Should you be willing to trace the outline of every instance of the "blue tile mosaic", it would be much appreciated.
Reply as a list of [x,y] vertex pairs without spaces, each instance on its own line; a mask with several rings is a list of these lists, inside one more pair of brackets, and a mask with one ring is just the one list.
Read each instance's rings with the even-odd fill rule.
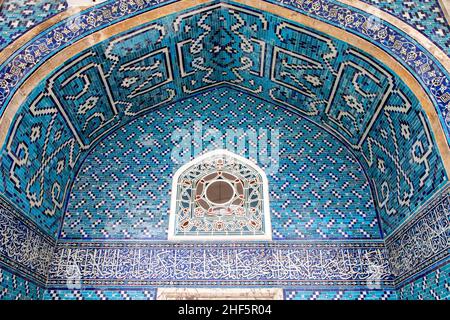
[[[53,73],[47,81],[40,84],[22,107],[3,153],[2,163],[3,179],[0,190],[23,210],[26,215],[48,230],[51,234],[56,235],[69,185],[83,150],[88,149],[110,131],[154,108],[173,102],[205,89],[225,83],[290,109],[315,121],[325,129],[332,131],[359,153],[364,162],[372,182],[385,234],[389,234],[409,216],[447,180],[433,137],[417,98],[400,80],[376,61],[344,43],[260,11],[244,10],[229,4],[219,3],[176,15],[181,18],[174,21],[174,16],[168,16],[158,21],[118,36],[79,54]],[[196,28],[201,18],[204,23],[213,27],[212,32]],[[216,46],[212,40],[217,38],[224,42]],[[302,56],[314,56],[314,60],[303,60]],[[331,86],[335,88],[332,95],[325,89]],[[360,112],[363,105],[368,107],[366,112]],[[240,51],[244,45],[249,45],[248,49]],[[33,150],[45,150],[40,155]],[[240,55],[231,55],[227,50],[235,52]],[[86,85],[87,92],[79,91]]]
[[[412,26],[417,30],[425,34],[440,47],[447,50],[450,48],[449,27],[444,15],[442,7],[438,0],[424,0],[419,3],[412,1],[389,0],[385,1],[375,0],[361,0],[364,2],[389,13]],[[0,49],[5,47],[30,29],[57,14],[67,9],[67,5],[66,1],[26,0],[4,0],[0,12],[0,17],[3,19],[0,25]]]
[[73,290],[47,289],[44,294],[43,297],[44,300],[156,300],[156,289],[123,290],[107,290],[103,289],[93,290],[82,289],[78,290],[74,289]]
[[106,241],[72,242],[63,241],[58,244],[49,272],[48,287],[66,289],[75,286],[85,287],[132,288],[137,286],[158,287],[226,287],[231,288],[244,287],[286,287],[327,288],[334,287],[356,289],[391,288],[394,284],[384,246],[382,242],[364,242],[360,241],[332,242],[315,241],[302,242],[296,241],[284,242],[276,241],[268,243],[260,242],[244,242],[182,243],[147,241]]
[[354,290],[350,291],[344,290],[337,290],[333,291],[323,290],[310,290],[310,291],[299,289],[288,289],[284,290],[285,300],[396,300],[397,296],[395,291],[385,290],[359,290],[361,291]]
[[[268,176],[273,239],[376,239],[381,237],[379,224],[371,195],[369,183],[355,157],[336,139],[313,124],[278,107],[233,89],[223,88],[201,94],[172,105],[136,120],[114,132],[98,144],[83,163],[73,185],[60,237],[72,239],[93,238],[97,239],[120,238],[136,239],[140,238],[167,239],[169,209],[173,174],[183,163],[173,163],[172,158],[175,143],[173,133],[183,129],[187,135],[204,137],[203,144],[197,148],[196,153],[217,148],[234,137],[230,134],[241,131],[245,134],[238,139],[251,142],[248,130],[255,130],[261,145],[266,137],[258,133],[261,129],[278,130],[277,137],[269,137],[279,145],[267,150],[256,159]],[[223,140],[211,143],[207,132],[215,128],[220,134],[213,137]],[[252,156],[247,145],[241,155],[247,157]],[[274,161],[279,161],[277,170],[273,170]]]
[[446,265],[426,274],[419,278],[405,285],[398,289],[398,297],[402,300],[450,300],[450,265],[448,262]]
[[[440,65],[436,65],[428,52],[427,52],[401,31],[384,21],[376,19],[368,13],[356,10],[337,1],[324,0],[314,1],[271,0],[267,1],[285,6],[336,25],[342,28],[361,35],[373,42],[378,43],[400,59],[418,78],[423,80],[422,85],[430,90],[430,94],[436,97],[437,109],[446,132],[449,139],[448,94],[448,79],[442,78],[448,75]],[[79,17],[69,18],[67,24],[69,28],[62,27],[56,32],[51,32],[49,38],[45,41],[49,46],[40,43],[42,52],[37,51],[33,59],[34,52],[26,51],[17,56],[13,67],[9,69],[14,75],[7,73],[5,78],[10,86],[3,86],[2,98],[10,93],[14,92],[14,88],[22,79],[21,75],[25,75],[22,71],[29,71],[53,49],[61,48],[77,38],[83,32],[87,33],[103,25],[144,10],[150,10],[168,1],[122,1],[118,3],[114,1],[110,1],[96,8],[88,10]],[[423,32],[441,46],[446,52],[448,43],[446,28],[448,28],[437,0],[426,0],[419,5],[411,1],[405,2],[394,0],[385,1],[367,0],[367,2],[391,13]],[[57,3],[64,7],[64,1]],[[36,22],[25,20],[27,24]],[[44,7],[49,6],[46,2]],[[445,40],[445,44],[440,43]]]
[[66,10],[67,9],[67,5],[66,1],[38,0],[4,0],[0,8],[0,50],[2,50],[15,40],[32,28],[57,14]]
[[[0,159],[0,263],[15,274],[0,269],[0,299],[71,299],[155,299],[156,291],[147,287],[172,285],[174,279],[182,286],[196,286],[207,277],[227,286],[258,285],[284,287],[286,299],[449,299],[448,264],[418,278],[417,274],[434,268],[448,258],[449,190],[441,187],[448,181],[426,116],[413,92],[388,68],[356,48],[318,32],[251,8],[218,2],[171,15],[116,36],[82,52],[57,69],[35,88],[16,116]],[[212,128],[226,135],[253,127],[270,130],[254,134],[280,152],[279,162],[267,161],[269,150],[252,154],[252,143],[244,144],[243,156],[256,160],[269,176],[273,238],[280,241],[256,244],[172,245],[167,242],[139,240],[167,240],[167,222],[172,174],[182,163],[172,162],[174,144],[200,134],[210,146],[192,144],[194,154],[222,146]],[[443,127],[449,129],[449,75],[425,50],[395,28],[336,1],[308,1],[270,0],[361,35],[394,55],[420,80],[436,104]],[[0,68],[0,102],[4,107],[25,77],[50,56],[86,34],[119,20],[170,2],[171,1],[110,1],[56,26],[35,38]],[[424,32],[445,33],[435,3],[425,0],[429,13],[407,2],[397,15],[409,15],[407,21]],[[44,3],[29,18],[7,24],[10,29],[17,26],[15,34],[7,30],[0,46],[26,30],[59,9]],[[69,289],[68,276],[75,269],[81,274],[82,287]],[[177,129],[186,129],[176,142],[171,134]],[[46,291],[35,283],[44,283],[49,275],[50,290]],[[271,129],[278,129],[280,144],[276,146]],[[437,41],[442,46],[449,46],[445,36]],[[17,9],[7,0],[12,15]],[[239,268],[226,267],[247,261]],[[338,290],[331,284],[344,281]],[[57,234],[65,211],[63,227]],[[378,239],[388,235],[385,244]],[[392,289],[401,282],[399,292]],[[239,136],[232,145],[240,144]]]
[[41,300],[43,296],[45,289],[37,285],[32,282],[14,274],[0,267],[0,300]]
[[0,264],[8,267],[19,272],[35,282],[44,285],[47,278],[49,265],[56,243],[53,238],[47,235],[34,224],[24,217],[20,211],[0,197]]
[[366,3],[377,7],[384,11],[389,13],[410,25],[427,36],[431,40],[444,50],[444,52],[449,52],[450,48],[450,29],[449,22],[447,21],[439,0],[404,1],[402,0],[360,0]]
[[431,268],[441,261],[450,257],[449,242],[448,240],[450,232],[450,186],[448,186],[440,192],[425,206],[395,232],[385,240],[392,271],[396,278],[398,284],[402,283],[422,270]]
[[448,103],[450,100],[450,80],[448,76],[448,72],[420,45],[408,35],[399,30],[398,28],[378,19],[374,19],[374,16],[365,12],[345,5],[338,1],[320,0],[314,2],[301,0],[265,0],[268,2],[274,3],[313,17],[338,27],[356,34],[385,50],[403,64],[419,81],[430,96],[434,97],[435,101],[435,106],[439,116],[448,141],[450,141],[450,106]]
[[[346,6],[339,2],[322,0],[316,2],[311,6],[309,2],[286,0],[272,0],[271,2],[285,6],[328,22],[360,35],[372,42],[380,44],[382,48],[386,50],[399,59],[417,78],[422,80],[422,85],[428,90],[429,94],[435,97],[436,108],[446,132],[447,138],[449,138],[448,98],[449,99],[447,72],[440,65],[435,62],[431,56],[406,35],[385,22],[374,22],[373,17],[368,14]],[[38,64],[42,62],[54,50],[61,49],[71,42],[76,40],[84,32],[88,33],[100,26],[129,15],[133,15],[140,11],[151,9],[162,4],[158,2],[131,1],[130,3],[106,3],[100,11],[90,10],[76,18],[71,18],[61,26],[54,26],[59,31],[53,31],[46,35],[47,39],[34,39],[37,41],[15,55],[0,73],[4,75],[2,85],[0,89],[0,103],[5,106],[11,95],[29,72]],[[96,14],[101,14],[100,18],[95,19]]]

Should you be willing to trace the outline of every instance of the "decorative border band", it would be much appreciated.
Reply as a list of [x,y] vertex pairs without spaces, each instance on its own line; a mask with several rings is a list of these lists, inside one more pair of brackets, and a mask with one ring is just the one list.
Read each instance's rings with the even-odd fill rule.
[[0,198],[0,265],[16,272],[20,275],[30,279],[41,285],[45,285],[47,278],[50,263],[56,243],[56,241],[44,233],[35,225],[1,197]]
[[135,243],[131,242],[103,243],[63,243],[58,244],[54,260],[50,267],[49,287],[104,286],[112,287],[117,286],[129,287],[142,286],[230,286],[234,287],[251,286],[296,286],[380,287],[393,286],[393,281],[386,258],[383,243],[361,243],[286,242],[266,243],[189,243]]
[[386,239],[386,247],[392,270],[398,284],[405,281],[433,265],[450,257],[450,240],[449,236],[450,228],[450,185],[446,185],[433,199],[391,236]]

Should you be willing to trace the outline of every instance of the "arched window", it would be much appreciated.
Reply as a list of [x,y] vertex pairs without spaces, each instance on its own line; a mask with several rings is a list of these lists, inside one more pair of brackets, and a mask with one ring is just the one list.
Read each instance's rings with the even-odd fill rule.
[[271,230],[267,178],[263,170],[249,160],[225,150],[214,150],[203,155],[182,166],[174,175],[172,191],[171,210],[169,224],[169,240],[271,240]]

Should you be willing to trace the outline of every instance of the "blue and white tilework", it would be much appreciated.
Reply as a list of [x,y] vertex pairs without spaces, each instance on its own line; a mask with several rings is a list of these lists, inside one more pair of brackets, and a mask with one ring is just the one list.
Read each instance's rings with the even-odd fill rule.
[[[438,99],[438,110],[443,113],[441,119],[444,125],[448,108],[445,107],[448,101],[447,89],[448,85],[441,86],[442,82],[442,71],[445,75],[445,70],[440,66],[435,64],[430,54],[399,30],[383,21],[378,21],[368,14],[334,0],[303,1],[283,0],[267,0],[276,3],[329,22],[350,31],[355,32],[381,45],[395,56],[397,56],[423,80],[423,85],[430,88],[430,92]],[[68,25],[74,26],[66,30],[61,28],[47,39],[47,43],[55,43],[32,59],[26,55],[17,56],[15,66],[12,70],[15,75],[19,75],[22,69],[28,71],[54,49],[61,48],[77,38],[83,33],[91,31],[114,21],[146,10],[150,10],[169,1],[133,0],[119,2],[110,0],[100,6],[87,10],[80,17],[68,18]],[[389,1],[366,0],[366,2],[389,12],[408,23],[431,38],[446,51],[448,43],[448,36],[446,30],[448,26],[443,16],[438,0],[426,0],[420,2],[420,6],[413,1],[387,0]],[[14,86],[21,80],[19,76],[13,80],[10,84]],[[61,1],[56,4],[58,8],[65,6],[65,2]],[[25,19],[27,25],[35,23],[31,18],[31,22]],[[48,3],[44,2],[44,8],[48,8]],[[9,88],[4,87],[8,93]],[[25,3],[34,1],[26,0]],[[384,41],[389,37],[389,41]],[[436,72],[436,68],[441,70]]]
[[[16,118],[3,153],[2,162],[3,180],[0,190],[22,209],[25,214],[56,236],[70,182],[80,164],[79,157],[112,130],[157,107],[163,106],[204,90],[224,83],[263,98],[313,120],[325,129],[331,131],[354,150],[362,161],[374,186],[375,204],[378,208],[385,234],[389,234],[409,216],[447,180],[431,130],[417,99],[406,85],[389,70],[370,57],[342,42],[268,14],[253,10],[245,10],[230,4],[217,3],[156,21],[103,42],[79,54],[53,73],[34,90]],[[199,20],[209,28],[198,28]],[[44,150],[41,155],[34,150]]]
[[156,289],[150,288],[151,289],[121,290],[95,289],[82,289],[78,290],[74,289],[70,290],[51,289],[47,289],[44,294],[43,299],[46,300],[156,300]]
[[[448,74],[440,64],[435,62],[431,55],[407,35],[383,21],[375,21],[370,14],[360,11],[336,1],[320,0],[313,3],[306,1],[278,0],[269,0],[275,3],[314,17],[355,33],[378,45],[398,59],[419,79],[424,87],[435,100],[437,111],[446,133],[449,139],[449,129],[448,104],[450,95]],[[0,87],[0,104],[4,107],[20,84],[36,66],[43,62],[53,51],[62,49],[85,34],[123,18],[164,4],[169,2],[147,1],[130,1],[117,2],[113,1],[102,4],[100,8],[93,8],[78,16],[70,18],[62,24],[53,27],[51,32],[37,37],[28,45],[12,56],[0,71],[1,86]]]
[[166,287],[204,287],[219,286],[232,288],[245,287],[332,287],[339,283],[339,287],[360,288],[379,288],[392,287],[394,279],[391,274],[383,242],[324,242],[318,241],[301,242],[297,241],[283,242],[245,242],[179,243],[148,241],[109,241],[69,242],[63,241],[58,244],[49,272],[48,286],[52,288],[89,287],[114,287],[129,288],[137,286]]
[[0,267],[0,300],[41,300],[45,290],[41,287],[37,285],[32,282],[10,272]]
[[450,226],[450,186],[448,186],[434,196],[432,201],[425,206],[390,236],[385,241],[390,263],[398,284],[402,283],[422,270],[431,268],[438,263],[447,259],[450,257],[450,244],[449,240]]
[[12,42],[32,28],[57,14],[66,10],[67,6],[66,1],[42,0],[4,0],[0,8],[0,50],[7,47]]
[[47,279],[49,264],[53,254],[55,244],[55,240],[40,230],[39,227],[32,223],[22,215],[20,211],[0,197],[0,265],[19,272],[35,282],[44,285]]
[[[270,168],[274,165],[265,154],[260,154],[257,160],[259,165],[267,170],[272,226],[274,239],[376,239],[381,237],[379,223],[371,195],[369,183],[358,160],[334,137],[307,121],[264,101],[233,89],[222,88],[198,95],[169,106],[142,117],[119,129],[98,144],[84,161],[73,185],[60,237],[64,239],[88,239],[129,238],[167,239],[168,219],[173,174],[183,163],[173,163],[171,158],[174,147],[173,133],[183,129],[193,137],[197,135],[204,137],[203,144],[195,151],[200,152],[221,147],[223,143],[233,138],[230,134],[240,130],[248,135],[239,137],[242,142],[249,141],[248,130],[278,130],[280,136],[270,138],[279,140],[279,146],[264,151],[276,161],[279,169],[272,172]],[[211,137],[207,132],[217,128],[221,141],[210,142]],[[261,144],[268,137],[258,134]],[[241,156],[249,157],[249,146]]]
[[[147,288],[170,284],[176,276],[181,286],[196,286],[212,274],[216,282],[232,286],[246,284],[288,288],[285,293],[288,299],[395,299],[394,287],[401,280],[400,298],[448,299],[448,267],[441,267],[419,279],[409,280],[419,272],[430,270],[448,256],[448,193],[424,210],[421,206],[449,181],[425,113],[413,93],[388,67],[356,48],[321,33],[273,15],[226,1],[216,1],[148,23],[113,37],[77,54],[52,72],[30,94],[15,117],[0,157],[0,194],[15,206],[1,205],[0,228],[1,234],[0,263],[15,272],[0,271],[0,292],[6,299],[41,298],[44,290],[29,281],[49,281],[48,299],[153,299],[154,289],[129,290],[144,281]],[[175,246],[166,241],[172,173],[183,164],[171,161],[174,129],[186,129],[190,136],[205,133],[205,127],[226,134],[226,129],[278,129],[280,143],[278,169],[271,172],[272,163],[261,160],[268,152],[252,155],[247,147],[241,155],[254,160],[268,173],[273,242],[243,245]],[[269,0],[358,34],[395,56],[422,84],[433,100],[448,138],[450,82],[447,72],[430,54],[397,29],[337,1]],[[43,61],[82,37],[117,21],[173,1],[124,1],[109,1],[48,29],[19,50],[0,67],[0,107],[2,113],[18,87]],[[202,146],[193,143],[194,153],[224,147],[207,131]],[[84,287],[68,290],[67,273],[79,269]],[[228,268],[222,258],[226,254],[229,263],[251,260],[254,266],[243,265],[241,269]],[[331,284],[343,280],[352,288],[331,289]],[[104,289],[122,285],[125,278],[127,289]],[[387,236],[386,247],[380,239]],[[312,287],[320,281],[322,288]],[[303,272],[316,268],[316,273]],[[55,248],[54,261],[49,262]]]
[[440,0],[402,1],[404,0],[360,0],[366,3],[377,7],[391,14],[410,25],[425,35],[431,40],[448,53],[450,49],[450,28],[449,23],[446,19]]
[[402,300],[450,300],[450,265],[448,262],[446,265],[426,274],[425,275],[414,280],[398,289],[398,298]]
[[284,292],[284,296],[286,300],[396,300],[397,298],[396,292],[393,290],[336,290],[308,290],[310,291],[299,289],[285,289]]
[[416,77],[427,92],[435,101],[435,106],[449,143],[450,139],[450,78],[448,73],[442,65],[436,62],[434,57],[408,35],[399,30],[398,28],[376,18],[370,14],[345,5],[338,1],[320,0],[315,1],[301,0],[265,0],[268,2],[274,3],[313,17],[331,24],[348,31],[356,34],[385,50],[399,61]]
[[[424,0],[419,2],[413,1],[387,0],[361,0],[391,14],[414,27],[417,30],[423,33],[439,46],[444,49],[450,48],[449,27],[439,0]],[[0,49],[5,47],[24,33],[38,24],[67,9],[67,5],[66,1],[26,0],[4,0],[0,14],[0,16],[3,20],[0,26]]]

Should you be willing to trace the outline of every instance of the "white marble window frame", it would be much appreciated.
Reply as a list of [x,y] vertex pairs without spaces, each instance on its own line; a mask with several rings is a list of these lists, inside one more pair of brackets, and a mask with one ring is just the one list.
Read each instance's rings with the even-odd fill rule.
[[[172,180],[171,199],[169,222],[168,237],[168,241],[242,241],[272,241],[272,229],[271,225],[269,201],[268,180],[264,170],[260,168],[257,164],[250,160],[227,150],[223,149],[217,149],[205,153],[195,158],[182,166],[176,171]],[[178,180],[183,173],[191,167],[209,158],[220,155],[227,157],[233,158],[241,162],[258,173],[262,177],[263,209],[263,213],[264,235],[176,235],[175,230],[177,206],[177,202]]]

